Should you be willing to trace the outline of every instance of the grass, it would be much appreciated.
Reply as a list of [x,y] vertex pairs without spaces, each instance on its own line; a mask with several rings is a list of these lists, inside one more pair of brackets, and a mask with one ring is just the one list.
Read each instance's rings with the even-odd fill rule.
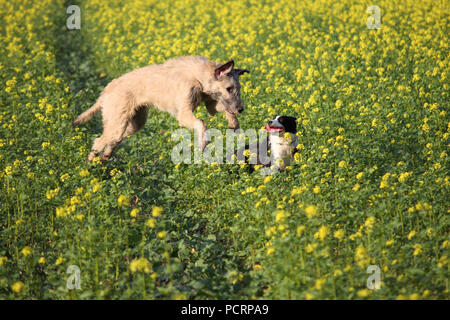
[[[0,298],[77,299],[448,299],[449,200],[448,151],[449,128],[448,106],[449,96],[448,1],[396,2],[378,1],[382,16],[381,29],[372,31],[366,27],[368,1],[341,1],[331,4],[324,1],[238,1],[220,6],[208,0],[163,2],[157,1],[81,1],[82,30],[66,30],[66,3],[47,0],[36,3],[32,1],[10,1],[0,8],[0,73],[2,85],[0,92]],[[268,178],[241,165],[175,165],[169,157],[175,144],[170,135],[179,125],[168,115],[152,109],[145,129],[125,141],[110,162],[87,164],[85,160],[93,139],[102,131],[99,117],[77,129],[70,128],[71,121],[92,104],[108,81],[129,70],[180,55],[203,55],[222,62],[234,57],[238,67],[252,70],[242,78],[242,94],[247,108],[240,117],[241,127],[259,129],[276,114],[295,115],[299,120],[299,151],[293,166]],[[377,290],[367,290],[368,265],[380,267],[381,287]],[[81,290],[67,290],[68,266],[80,267]],[[211,128],[226,129],[223,114],[209,119],[203,106],[195,112]]]

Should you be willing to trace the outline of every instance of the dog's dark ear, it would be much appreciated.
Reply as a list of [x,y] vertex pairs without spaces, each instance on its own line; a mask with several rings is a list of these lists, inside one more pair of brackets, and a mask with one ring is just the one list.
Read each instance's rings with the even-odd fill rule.
[[239,76],[245,73],[250,73],[250,71],[246,69],[235,69],[236,74]]
[[231,60],[226,63],[220,66],[215,69],[215,77],[218,78],[223,75],[230,73],[233,69],[234,65],[234,62],[235,61]]
[[284,126],[285,130],[285,132],[296,133],[297,131],[297,120],[295,117],[287,116],[280,116],[278,119],[279,122]]

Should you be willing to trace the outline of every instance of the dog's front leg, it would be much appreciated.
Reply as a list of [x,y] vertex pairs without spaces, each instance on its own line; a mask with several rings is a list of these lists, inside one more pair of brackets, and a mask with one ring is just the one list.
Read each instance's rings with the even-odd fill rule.
[[195,117],[191,110],[186,110],[179,113],[177,117],[180,126],[183,126],[190,129],[194,129],[197,133],[198,137],[198,145],[201,151],[204,151],[209,141],[209,138],[206,131],[207,127],[205,123],[201,120]]
[[225,112],[225,114],[228,124],[229,128],[236,130],[239,129],[239,122],[236,115],[234,115],[228,112]]
[[228,123],[228,127],[231,129],[237,130],[240,128],[239,123],[237,116],[226,111],[226,109],[222,103],[212,100],[208,100],[210,101],[205,101],[205,104],[208,110],[209,113],[211,109],[213,111],[214,111],[213,115],[217,112],[224,112]]

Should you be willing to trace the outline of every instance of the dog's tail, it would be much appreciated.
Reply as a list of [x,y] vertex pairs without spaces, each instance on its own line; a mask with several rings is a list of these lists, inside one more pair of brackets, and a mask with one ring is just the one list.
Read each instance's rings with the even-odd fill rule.
[[101,110],[101,107],[100,98],[94,105],[87,110],[81,114],[73,121],[72,126],[73,127],[75,127],[90,120],[93,116]]

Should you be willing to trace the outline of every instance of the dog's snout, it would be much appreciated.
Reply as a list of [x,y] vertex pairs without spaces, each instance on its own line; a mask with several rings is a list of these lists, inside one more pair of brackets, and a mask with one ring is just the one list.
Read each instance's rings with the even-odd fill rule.
[[244,109],[245,108],[241,107],[239,109],[238,107],[238,112],[241,113],[242,113]]
[[271,119],[269,122],[268,120],[268,125],[272,125],[273,121]]

